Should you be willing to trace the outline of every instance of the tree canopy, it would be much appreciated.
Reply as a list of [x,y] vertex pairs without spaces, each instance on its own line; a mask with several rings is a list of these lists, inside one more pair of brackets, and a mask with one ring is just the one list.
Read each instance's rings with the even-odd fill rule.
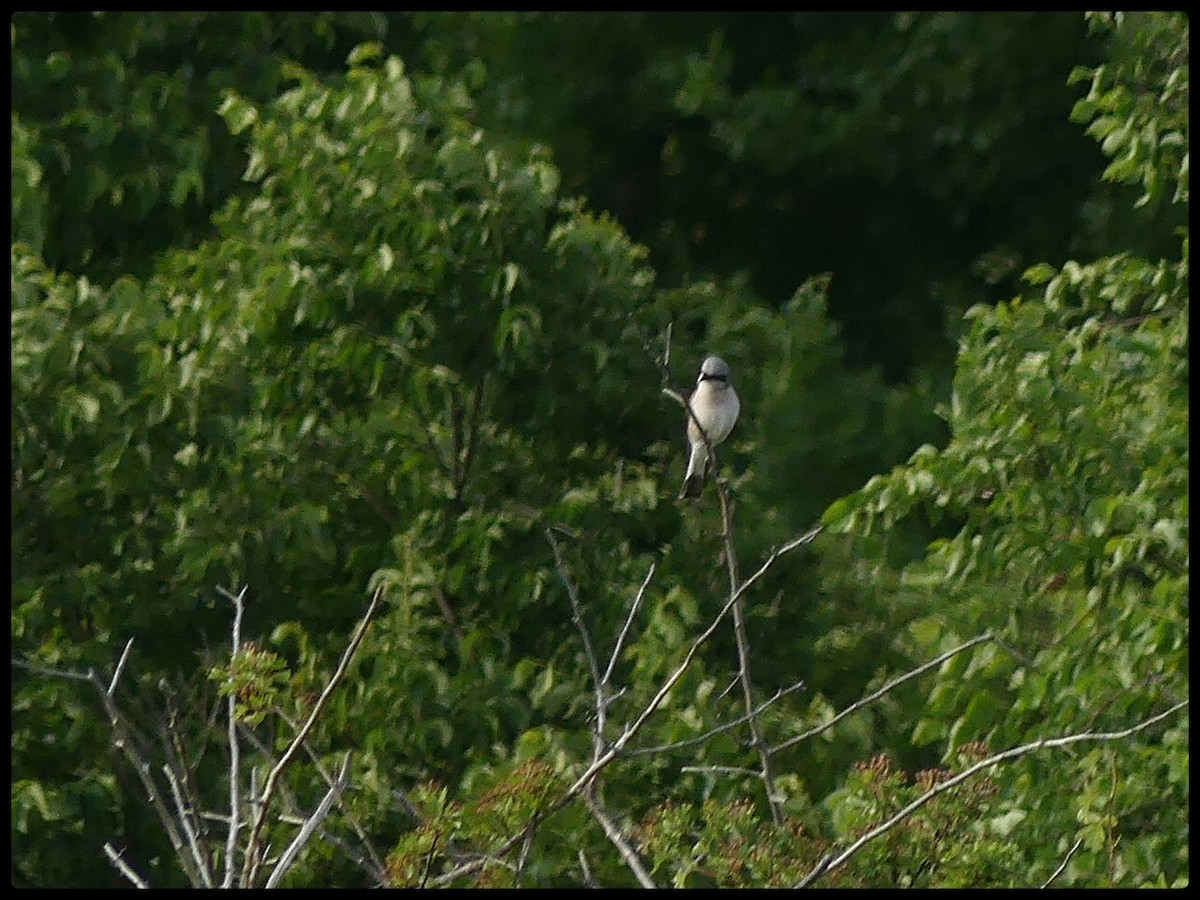
[[[1188,882],[1188,20],[1183,14],[950,14],[17,13],[12,22],[12,879],[19,886],[274,884],[291,885],[1172,886]],[[729,360],[744,411],[700,502],[677,502],[687,411],[673,400],[709,351]]]

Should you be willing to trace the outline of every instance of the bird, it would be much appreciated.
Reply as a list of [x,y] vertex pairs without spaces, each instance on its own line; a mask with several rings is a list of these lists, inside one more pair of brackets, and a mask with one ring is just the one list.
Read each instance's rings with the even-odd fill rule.
[[731,369],[725,361],[715,356],[707,356],[701,365],[696,385],[689,397],[690,412],[687,418],[686,430],[689,447],[689,462],[679,499],[699,497],[702,489],[709,449],[707,443],[715,446],[727,438],[736,423],[740,410],[740,402],[731,382]]

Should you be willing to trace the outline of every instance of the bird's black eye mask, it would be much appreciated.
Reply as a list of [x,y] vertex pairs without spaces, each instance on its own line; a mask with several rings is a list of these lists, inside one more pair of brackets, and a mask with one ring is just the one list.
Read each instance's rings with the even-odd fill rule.
[[727,382],[729,378],[725,375],[707,374],[702,373],[699,379],[700,381],[711,380],[723,382]]

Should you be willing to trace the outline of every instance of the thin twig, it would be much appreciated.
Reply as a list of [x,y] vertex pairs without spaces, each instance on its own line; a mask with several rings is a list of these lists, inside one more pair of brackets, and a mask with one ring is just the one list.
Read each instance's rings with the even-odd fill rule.
[[1083,838],[1079,838],[1055,871],[1046,881],[1041,887],[1044,889],[1049,887],[1065,870],[1072,858],[1083,843]]
[[584,852],[581,848],[577,854],[580,864],[583,876],[584,883],[590,887],[595,888],[597,886],[593,880],[589,866]]
[[368,625],[379,603],[383,588],[377,588],[336,669],[318,699],[304,725],[286,749],[277,763],[269,772],[260,797],[256,798],[257,802],[252,829],[246,847],[246,858],[242,876],[242,886],[250,886],[261,863],[263,854],[256,853],[257,843],[266,820],[266,812],[282,773],[298,752],[307,735],[324,709],[333,691],[340,682],[365,634]]
[[804,687],[804,681],[799,681],[787,688],[779,690],[770,698],[764,701],[751,713],[744,714],[735,719],[718,726],[694,738],[683,739],[672,743],[648,747],[625,750],[626,756],[647,755],[655,755],[691,746],[703,744],[716,735],[733,729],[743,724],[753,715],[759,715],[771,705],[780,699]]
[[161,767],[165,775],[177,808],[178,816],[187,838],[190,849],[198,871],[201,877],[204,887],[209,888],[213,887],[206,860],[200,848],[196,833],[192,823],[191,810],[184,802],[178,781],[168,764]]
[[[758,716],[755,711],[751,673],[749,641],[746,633],[743,603],[740,597],[734,604],[732,610],[736,649],[738,654],[738,678],[741,684],[747,723],[750,730],[753,748],[759,755],[762,780],[773,823],[778,826],[783,822],[782,801],[776,789],[770,752],[767,748]],[[734,544],[732,506],[725,483],[719,480],[717,486],[722,518],[722,536],[729,577],[731,594],[736,593],[739,580],[736,552]]]
[[[167,710],[166,719],[158,722],[161,743],[167,767],[172,767],[178,781],[180,793],[188,798],[187,814],[191,816],[191,826],[196,832],[195,843],[207,849],[207,831],[203,822],[196,817],[195,812],[200,792],[195,782],[196,767],[190,763],[178,726],[179,716],[175,692],[164,677],[159,684]],[[202,740],[208,735],[206,731]],[[181,810],[181,816],[185,813]]]
[[[773,550],[756,572],[743,582],[705,630],[693,642],[681,663],[666,680],[640,714],[606,750],[599,758],[595,760],[558,799],[532,818],[522,831],[506,840],[493,852],[493,856],[503,856],[523,840],[526,832],[573,800],[608,765],[621,753],[626,745],[657,710],[688,669],[701,647],[715,632],[736,601],[748,591],[778,558],[796,548],[813,540],[823,527],[817,526],[799,537],[790,540]],[[463,864],[433,879],[434,883],[440,885],[446,884],[461,876],[479,870],[488,860],[475,860]]]
[[531,830],[527,832],[518,857],[516,869],[514,876],[514,885],[519,888],[521,885],[521,881],[532,845],[535,832]]
[[338,771],[336,778],[314,813],[307,819],[294,839],[282,856],[267,881],[266,888],[270,889],[275,887],[290,868],[302,849],[327,816],[340,795],[350,783],[348,777],[351,755],[347,753]]
[[594,688],[597,720],[593,740],[595,757],[599,755],[603,747],[606,722],[606,709],[605,690],[588,630],[584,621],[577,587],[572,580],[563,560],[558,543],[551,528],[547,528],[545,532],[552,548],[556,566],[560,579],[566,588],[571,605],[573,619],[580,633],[585,654]]
[[113,848],[111,844],[106,842],[103,846],[103,850],[111,862],[118,870],[128,880],[138,889],[149,889],[150,885],[124,861],[119,853]]
[[[369,865],[363,865],[363,861],[357,860],[371,875],[381,882],[385,879],[385,866],[357,818],[339,797],[338,802],[346,821],[360,840],[369,860]],[[328,772],[317,755],[305,740],[303,748],[315,769],[329,787],[334,786],[335,780]],[[275,713],[294,731],[297,726],[283,711],[277,708]]]
[[[11,665],[38,674],[70,680],[94,683],[95,677],[93,672],[84,673],[47,667],[14,658],[10,658]],[[102,684],[101,691],[105,692]]]
[[614,845],[639,884],[646,889],[653,889],[658,887],[645,869],[638,855],[596,797],[593,785],[583,793],[583,799],[607,837]]
[[130,653],[134,641],[134,637],[130,637],[126,644],[121,656],[115,669],[107,691],[108,695],[112,696],[116,689],[118,682]]
[[982,634],[951,650],[892,680],[871,694],[864,697],[855,702],[826,722],[799,735],[793,737],[770,749],[771,755],[779,752],[827,730],[842,719],[872,702],[899,685],[939,665],[950,658],[981,643],[993,640],[991,632]]
[[629,613],[612,652],[608,665],[601,679],[602,683],[606,685],[609,681],[633,621],[644,597],[647,588],[655,572],[656,564],[652,562],[649,570],[631,605]]
[[828,854],[798,883],[797,887],[806,887],[819,877],[839,867],[868,843],[885,833],[937,795],[949,790],[983,770],[1004,761],[1014,759],[1044,748],[1056,748],[1087,741],[1110,741],[1122,739],[1147,728],[1167,718],[1188,705],[1189,701],[1185,700],[1138,724],[1117,732],[1086,732],[1035,741],[1006,750],[975,763],[960,773],[938,784],[915,799],[887,820],[864,834],[837,855]]
[[[241,826],[240,815],[240,787],[241,775],[240,746],[237,734],[236,696],[231,692],[227,700],[228,722],[228,740],[230,762],[229,804],[230,808],[229,825],[226,842],[224,875],[221,887],[228,889],[233,886],[236,869],[236,840]],[[235,611],[232,629],[232,640],[231,663],[241,650],[241,627],[244,610],[243,602],[248,586],[246,584],[236,596],[220,587],[218,591],[233,602]]]

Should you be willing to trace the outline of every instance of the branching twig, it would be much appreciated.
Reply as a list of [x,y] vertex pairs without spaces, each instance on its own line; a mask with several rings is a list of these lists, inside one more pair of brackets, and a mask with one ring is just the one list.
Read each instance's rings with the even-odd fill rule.
[[656,563],[652,563],[648,572],[631,605],[629,613],[612,652],[608,665],[601,679],[602,684],[607,685],[610,679],[618,658],[623,648],[624,643],[645,594],[647,588],[655,572]]
[[[241,826],[240,817],[240,784],[241,774],[240,747],[237,733],[236,698],[231,691],[228,700],[228,742],[230,757],[229,805],[230,809],[229,824],[226,843],[224,875],[221,887],[227,889],[233,886],[236,868],[236,839]],[[232,660],[239,654],[241,645],[241,626],[244,609],[243,602],[248,585],[235,595],[218,587],[218,591],[233,602],[235,611],[232,629]]]
[[268,889],[274,888],[290,868],[302,849],[327,816],[338,798],[348,785],[349,781],[348,777],[351,755],[347,753],[332,784],[316,810],[304,823],[296,837],[285,851],[266,883]]
[[1049,887],[1053,881],[1055,881],[1067,867],[1071,859],[1083,843],[1083,838],[1079,838],[1055,871],[1041,887],[1044,889]]
[[149,889],[150,885],[123,860],[118,852],[113,848],[111,844],[106,842],[103,846],[103,850],[114,866],[123,875],[138,889]]
[[648,890],[658,887],[644,867],[637,853],[624,836],[595,796],[594,785],[583,793],[584,801],[608,838],[613,844],[640,885]]
[[937,795],[953,788],[985,769],[1002,762],[1020,757],[1041,749],[1067,746],[1078,742],[1119,740],[1145,729],[1167,718],[1188,705],[1189,701],[1185,700],[1138,724],[1117,732],[1086,732],[1035,741],[997,753],[972,765],[960,773],[936,785],[915,799],[890,818],[861,836],[849,846],[835,855],[827,854],[796,887],[806,887],[819,877],[839,867],[868,843],[885,833]]
[[[385,867],[376,850],[358,820],[342,802],[339,795],[338,802],[347,823],[355,833],[366,852],[369,862],[351,854],[353,859],[378,881],[382,882],[385,878]],[[336,779],[331,776],[306,740],[302,746],[315,769],[329,787],[333,787]],[[291,729],[296,730],[296,724],[281,710],[277,708],[276,713]]]
[[[738,656],[738,678],[741,684],[744,704],[753,747],[759,756],[763,783],[773,823],[778,826],[783,820],[780,798],[776,789],[770,753],[766,744],[755,708],[750,667],[750,649],[745,627],[744,605],[739,597],[732,606],[735,640]],[[719,480],[717,486],[722,518],[722,536],[729,577],[731,594],[736,594],[739,581],[737,561],[733,538],[732,506],[726,485]]]
[[178,817],[186,835],[192,856],[205,888],[213,887],[205,856],[200,847],[195,828],[192,823],[192,810],[184,801],[178,780],[169,765],[164,764],[161,768],[167,779],[173,799],[176,805]]
[[[504,856],[523,840],[525,833],[576,798],[623,750],[626,745],[657,710],[688,669],[701,647],[715,632],[734,604],[755,584],[777,559],[794,549],[809,542],[823,529],[817,526],[799,537],[790,540],[773,550],[756,572],[744,581],[729,599],[710,624],[693,642],[682,661],[666,680],[636,719],[625,728],[623,732],[576,780],[561,796],[533,818],[522,831],[506,840],[493,851],[493,856]],[[486,864],[487,860],[473,860],[440,875],[432,881],[439,885],[446,884],[461,876],[477,870]]]
[[551,528],[546,528],[546,536],[552,547],[558,574],[566,589],[570,600],[573,619],[580,633],[586,658],[594,687],[597,720],[594,732],[594,759],[601,751],[605,741],[604,734],[606,722],[606,707],[605,686],[601,676],[589,633],[583,618],[582,609],[577,587],[571,579],[561,555],[558,543]]
[[[117,683],[116,675],[120,670],[120,665],[107,685],[93,669],[83,673],[51,668],[12,659],[13,665],[42,674],[72,680],[89,682],[96,688],[113,730],[113,743],[125,756],[146,792],[148,801],[158,818],[192,886],[198,887],[205,883],[191,856],[185,849],[185,839],[180,833],[168,805],[151,773],[152,768],[139,749],[143,742],[131,729],[116,703],[113,692]],[[120,659],[127,659],[130,648],[128,643]]]
[[281,775],[298,752],[304,740],[324,709],[333,691],[340,682],[365,634],[368,625],[379,603],[382,593],[382,587],[375,591],[368,608],[359,623],[337,667],[318,699],[305,723],[268,774],[260,796],[255,798],[257,805],[249,838],[246,845],[245,860],[241,881],[244,886],[250,886],[266,852],[257,852],[257,846],[266,818],[266,813]]
[[764,701],[750,713],[745,714],[735,719],[713,728],[703,734],[693,738],[683,739],[672,743],[648,747],[630,749],[625,751],[627,756],[646,755],[655,755],[691,746],[700,745],[719,734],[733,729],[747,722],[751,715],[759,715],[778,700],[804,687],[804,681],[799,681],[787,688],[779,690],[770,698]]
[[950,658],[976,645],[993,639],[992,633],[984,633],[953,649],[890,681],[879,689],[855,702],[826,722],[799,735],[793,737],[770,749],[772,755],[827,730],[842,719],[872,702],[899,685],[935,667]]

